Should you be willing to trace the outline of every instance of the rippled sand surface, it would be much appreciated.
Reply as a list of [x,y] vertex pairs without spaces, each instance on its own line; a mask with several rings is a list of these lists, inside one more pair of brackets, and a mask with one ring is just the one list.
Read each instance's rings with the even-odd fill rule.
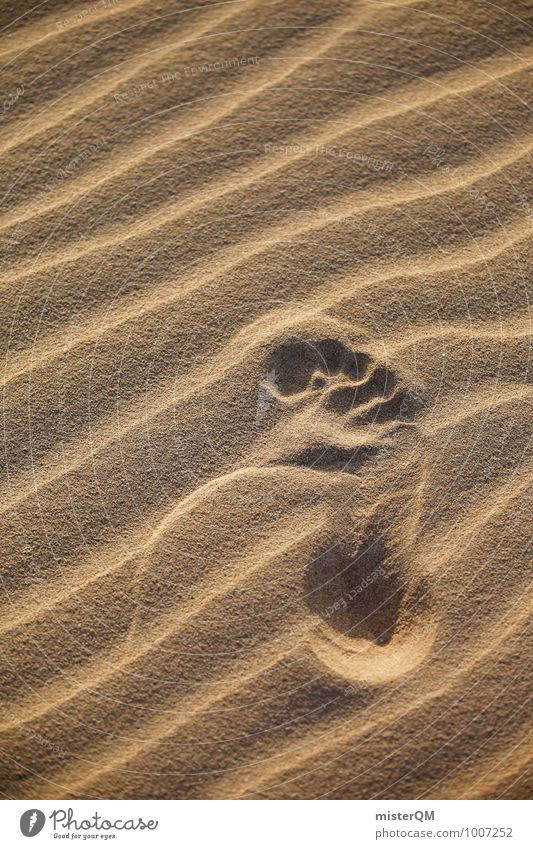
[[528,2],[301,0],[43,2],[6,1],[0,11],[2,82],[0,205],[3,440],[0,515],[0,791],[5,798],[522,798],[528,795],[531,573],[531,227],[533,208],[531,89],[533,7]]

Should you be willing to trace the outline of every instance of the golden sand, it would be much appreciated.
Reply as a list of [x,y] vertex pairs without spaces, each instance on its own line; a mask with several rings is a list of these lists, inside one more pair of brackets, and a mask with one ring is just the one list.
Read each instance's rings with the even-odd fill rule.
[[521,1],[292,0],[31,2],[2,3],[0,45],[3,85],[0,193],[3,465],[0,534],[2,580],[0,631],[0,794],[9,798],[520,798],[528,796],[531,516],[531,223],[533,219],[531,88],[533,6]]

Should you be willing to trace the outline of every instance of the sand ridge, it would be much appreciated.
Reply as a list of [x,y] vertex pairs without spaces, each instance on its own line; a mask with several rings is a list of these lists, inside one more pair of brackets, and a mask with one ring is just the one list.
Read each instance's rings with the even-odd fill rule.
[[55,0],[35,6],[7,1],[1,12],[0,52],[4,89],[0,204],[3,445],[0,511],[2,589],[0,605],[0,792],[4,798],[520,798],[530,796],[531,494],[531,230],[533,199],[531,159],[531,9],[522,2],[339,0],[202,0],[196,4],[121,0],[103,5]]

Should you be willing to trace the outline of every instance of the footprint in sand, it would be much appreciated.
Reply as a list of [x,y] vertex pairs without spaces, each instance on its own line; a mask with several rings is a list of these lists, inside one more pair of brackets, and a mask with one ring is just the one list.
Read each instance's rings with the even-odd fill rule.
[[424,456],[415,415],[422,401],[409,391],[409,380],[401,370],[380,362],[361,346],[329,337],[307,335],[311,341],[283,340],[264,358],[271,402],[253,449],[235,468],[206,482],[177,504],[160,522],[140,557],[134,586],[139,609],[129,636],[136,650],[151,640],[164,647],[168,667],[186,689],[190,681],[243,669],[254,652],[275,654],[301,638],[332,674],[354,682],[383,683],[400,677],[422,661],[431,645],[434,629],[428,580],[417,565],[418,518],[424,483]]
[[428,653],[435,631],[429,583],[417,565],[417,530],[424,480],[424,451],[416,419],[424,404],[421,391],[397,368],[392,368],[365,351],[355,350],[337,339],[323,338],[310,341],[290,340],[279,346],[267,363],[271,375],[275,374],[277,399],[285,421],[276,426],[285,429],[286,452],[274,464],[295,465],[328,474],[351,473],[346,483],[345,500],[333,509],[330,533],[318,545],[304,572],[303,595],[318,624],[310,641],[313,649],[329,668],[345,677],[378,683],[397,678],[419,664]]

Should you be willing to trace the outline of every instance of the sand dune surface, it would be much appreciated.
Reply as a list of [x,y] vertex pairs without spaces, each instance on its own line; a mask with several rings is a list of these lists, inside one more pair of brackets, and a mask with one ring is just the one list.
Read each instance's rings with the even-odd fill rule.
[[5,1],[1,9],[0,54],[3,82],[0,194],[3,470],[1,475],[0,792],[4,798],[400,798],[523,798],[530,795],[531,518],[533,505],[531,325],[533,6],[523,1],[297,0],[26,2]]

